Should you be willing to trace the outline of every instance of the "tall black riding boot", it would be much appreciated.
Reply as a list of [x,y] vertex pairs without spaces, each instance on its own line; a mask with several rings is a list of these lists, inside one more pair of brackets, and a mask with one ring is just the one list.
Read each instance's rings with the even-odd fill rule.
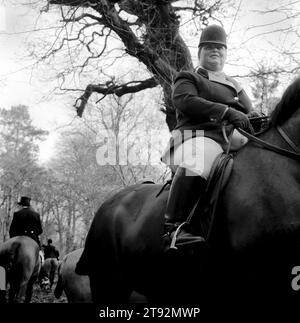
[[[170,247],[171,248],[177,249],[176,245],[184,245],[204,242],[204,237],[194,235],[190,232],[186,231],[185,223],[191,211],[201,194],[203,194],[206,186],[206,180],[197,174],[193,174],[187,169],[179,166],[174,176],[171,186],[167,203],[166,214],[165,213],[166,220],[165,225],[167,233],[172,237],[172,241]],[[195,176],[188,176],[193,175]]]

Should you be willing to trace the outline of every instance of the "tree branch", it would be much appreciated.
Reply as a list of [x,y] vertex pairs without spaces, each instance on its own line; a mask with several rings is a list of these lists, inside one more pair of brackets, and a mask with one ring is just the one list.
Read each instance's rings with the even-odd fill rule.
[[105,96],[109,94],[114,94],[120,97],[125,94],[134,93],[138,92],[145,89],[155,87],[160,83],[153,77],[148,79],[140,81],[134,81],[126,83],[121,85],[117,85],[112,82],[109,82],[105,84],[101,84],[97,85],[91,84],[86,87],[84,94],[77,99],[74,106],[75,106],[78,116],[81,117],[88,101],[93,92],[99,93]]
[[51,5],[53,4],[65,6],[76,7],[92,7],[97,5],[97,1],[95,0],[49,0],[49,4]]
[[96,16],[91,14],[85,13],[73,18],[68,19],[66,18],[62,20],[65,22],[77,22],[85,18],[89,18],[97,21],[100,23],[104,23],[103,22],[102,18]]
[[[80,13],[76,18],[74,13],[63,20],[67,23],[81,23],[90,18],[114,32],[123,43],[125,52],[134,57],[144,64],[153,77],[150,82],[143,81],[135,82],[135,84],[118,86],[114,84],[105,85],[89,84],[82,96],[77,99],[75,103],[77,115],[81,116],[92,92],[101,93],[104,97],[108,94],[122,95],[126,93],[133,93],[160,84],[163,90],[164,98],[166,121],[170,130],[174,128],[176,121],[174,109],[171,98],[171,87],[178,71],[185,70],[193,70],[193,64],[189,49],[179,34],[180,18],[177,14],[177,10],[187,11],[192,10],[193,15],[200,17],[200,21],[205,24],[216,8],[220,6],[221,0],[214,0],[209,8],[203,0],[194,0],[193,4],[174,7],[172,3],[177,3],[176,0],[101,0],[48,0],[50,4],[71,7],[73,11],[82,8],[90,8],[88,13]],[[85,60],[83,67],[87,66],[91,59],[100,59],[104,51],[96,51],[89,45],[94,43],[94,32],[86,46],[87,50],[91,56]],[[78,41],[86,42],[86,39],[78,39]],[[90,9],[94,11],[93,15],[90,14]],[[106,42],[104,48],[106,52]]]

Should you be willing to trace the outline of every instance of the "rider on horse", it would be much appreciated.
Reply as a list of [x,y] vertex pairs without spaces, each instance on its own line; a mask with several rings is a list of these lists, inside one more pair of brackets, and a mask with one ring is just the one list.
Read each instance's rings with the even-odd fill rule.
[[34,211],[30,204],[30,197],[22,196],[20,201],[16,204],[22,206],[22,209],[14,213],[13,217],[9,231],[10,238],[23,235],[28,236],[35,240],[38,244],[40,246],[39,236],[43,231],[40,216],[40,214]]
[[[227,51],[226,33],[222,27],[215,25],[210,25],[203,30],[200,38],[198,54],[199,66],[195,71],[183,71],[178,74],[174,83],[172,100],[176,111],[177,124],[174,130],[169,144],[161,160],[169,165],[174,175],[171,186],[165,215],[167,237],[171,235],[178,226],[186,221],[197,200],[205,191],[208,177],[214,161],[227,147],[221,124],[226,121],[230,125],[225,128],[228,135],[232,129],[232,125],[236,128],[241,128],[247,131],[252,130],[248,115],[252,108],[250,99],[237,81],[223,72]],[[202,237],[187,231],[185,227],[180,227],[177,237],[177,244],[197,243],[204,241]],[[234,130],[232,136],[231,149],[235,150],[239,149],[247,142],[247,138]]]
[[48,245],[43,245],[44,255],[45,259],[52,258],[57,258],[55,259],[59,260],[59,251],[57,249],[53,244],[52,246],[52,239],[48,239],[47,244]]

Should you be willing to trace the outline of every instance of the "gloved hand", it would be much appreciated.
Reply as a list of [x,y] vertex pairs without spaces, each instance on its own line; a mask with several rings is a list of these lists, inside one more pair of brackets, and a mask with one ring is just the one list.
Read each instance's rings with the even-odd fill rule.
[[228,121],[229,123],[233,124],[235,128],[240,128],[244,130],[253,134],[254,132],[252,125],[251,125],[247,115],[242,112],[239,111],[229,107],[224,116],[223,119]]
[[248,118],[254,118],[263,116],[263,114],[261,114],[258,112],[254,110],[250,111],[250,113],[248,114]]

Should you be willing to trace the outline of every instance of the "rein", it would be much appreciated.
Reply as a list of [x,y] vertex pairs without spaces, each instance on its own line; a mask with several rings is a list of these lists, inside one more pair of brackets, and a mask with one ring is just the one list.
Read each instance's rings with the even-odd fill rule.
[[298,146],[292,141],[283,129],[279,126],[277,126],[276,129],[280,135],[284,140],[294,151],[286,150],[288,149],[281,148],[275,145],[271,144],[256,137],[241,129],[242,128],[237,128],[238,131],[243,135],[249,139],[249,140],[254,142],[266,149],[270,150],[277,153],[289,158],[296,159],[294,160],[300,161],[300,150]]
[[279,126],[276,127],[277,130],[281,136],[294,151],[298,153],[300,152],[300,150],[297,146],[290,138],[284,130]]

